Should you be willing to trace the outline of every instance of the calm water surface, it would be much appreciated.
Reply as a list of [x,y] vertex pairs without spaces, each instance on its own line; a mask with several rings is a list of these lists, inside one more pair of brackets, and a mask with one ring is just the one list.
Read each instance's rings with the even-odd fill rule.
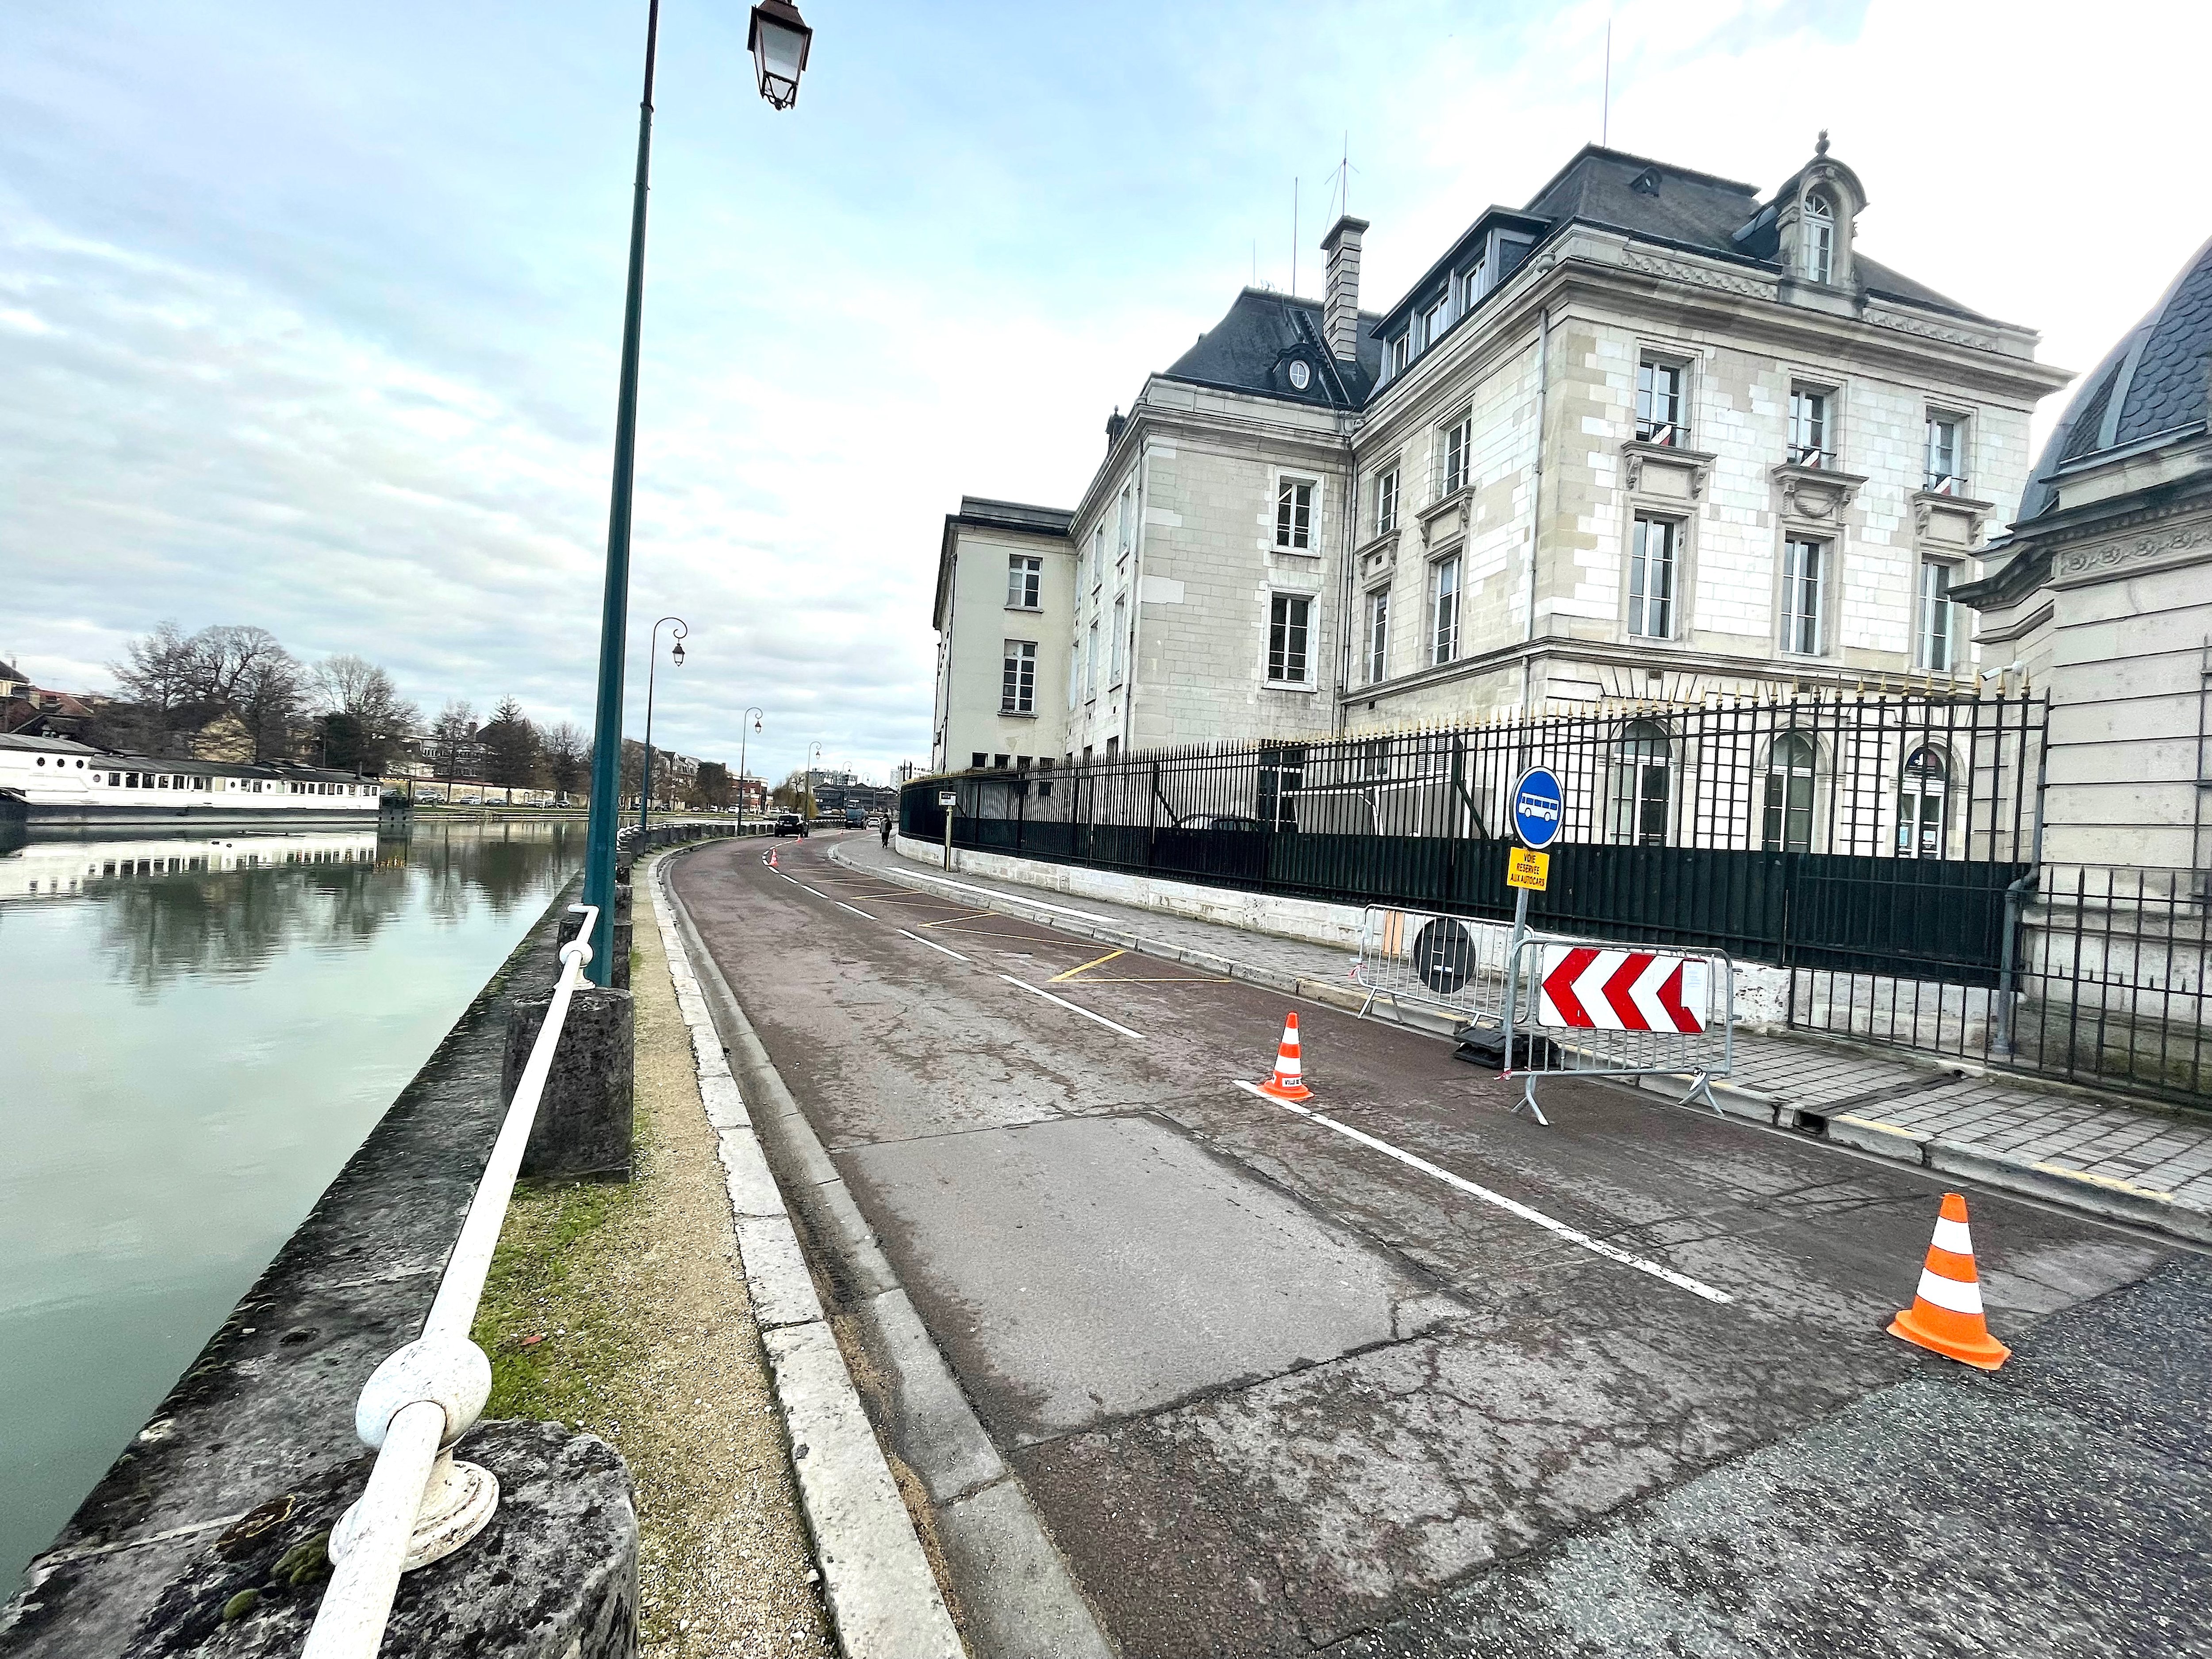
[[49,1541],[581,859],[582,823],[422,824],[399,836],[368,832],[0,842],[0,1602],[14,1592],[16,1571]]

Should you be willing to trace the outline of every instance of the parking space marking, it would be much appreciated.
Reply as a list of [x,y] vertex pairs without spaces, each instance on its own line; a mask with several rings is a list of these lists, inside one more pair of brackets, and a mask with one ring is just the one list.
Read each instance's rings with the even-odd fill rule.
[[1248,1081],[1232,1080],[1236,1086],[1442,1181],[1458,1190],[1497,1206],[1605,1258],[1649,1274],[1717,1304],[1726,1305],[1734,1300],[1728,1293],[1645,1258],[1638,1256],[1573,1228],[1562,1222],[1327,1115],[1292,1103],[1274,1099]]
[[1002,974],[999,976],[1007,982],[1054,1003],[1068,1011],[1091,1020],[1131,1039],[1140,1042],[1148,1041],[1143,1035],[1104,1017],[1010,975]]
[[989,916],[995,914],[988,910],[975,910],[942,919],[938,921],[921,925],[933,928],[948,926],[955,922]]
[[1126,950],[1117,948],[1095,958],[1051,977],[1046,983],[1058,982],[1073,978],[1089,969],[1099,966],[1127,953]]
[[969,963],[970,958],[945,946],[921,937],[903,928],[896,928],[897,932],[902,936],[963,963]]

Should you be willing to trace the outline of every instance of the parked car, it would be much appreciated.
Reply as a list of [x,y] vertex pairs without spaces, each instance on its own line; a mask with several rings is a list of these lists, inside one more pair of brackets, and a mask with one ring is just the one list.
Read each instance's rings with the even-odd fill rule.
[[786,811],[780,814],[776,821],[774,831],[775,836],[795,836],[805,839],[809,834],[806,823],[799,815],[793,811]]

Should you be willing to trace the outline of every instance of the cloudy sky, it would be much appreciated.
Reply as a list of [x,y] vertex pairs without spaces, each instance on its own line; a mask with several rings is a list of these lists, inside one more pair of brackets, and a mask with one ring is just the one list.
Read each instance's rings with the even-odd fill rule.
[[[811,743],[870,772],[927,754],[933,575],[942,517],[964,492],[1072,505],[1103,452],[1104,416],[1212,323],[1249,278],[1290,282],[1292,179],[1304,179],[1299,289],[1316,293],[1329,171],[1349,137],[1370,308],[1389,302],[1486,204],[1522,202],[1597,129],[1607,19],[1612,17],[1614,146],[1771,187],[1804,161],[1821,126],[1871,192],[1860,246],[1969,306],[2044,330],[2045,360],[2086,369],[2212,229],[2212,171],[2202,166],[2203,74],[2212,33],[2203,5],[1629,0],[1571,4],[803,2],[817,38],[798,108],[775,115],[750,90],[742,0],[665,0],[642,377],[632,635],[669,611],[691,623],[689,663],[659,678],[657,740],[732,761],[744,707],[767,710],[750,764],[776,776]],[[373,7],[258,0],[6,0],[0,98],[0,649],[43,684],[98,689],[125,640],[162,620],[261,623],[305,658],[350,650],[387,664],[421,704],[517,696],[535,716],[589,720],[644,0],[380,0]],[[630,731],[641,726],[642,644],[632,645]]]

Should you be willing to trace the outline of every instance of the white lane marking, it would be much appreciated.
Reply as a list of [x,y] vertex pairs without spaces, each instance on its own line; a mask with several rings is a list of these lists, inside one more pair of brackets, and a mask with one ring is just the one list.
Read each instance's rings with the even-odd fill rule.
[[828,896],[807,884],[792,878],[795,884],[799,885],[803,890],[817,897],[828,898]]
[[970,959],[962,954],[902,928],[896,928],[896,932],[909,939],[946,955],[963,963],[968,963]]
[[1143,1042],[1147,1040],[1143,1035],[1098,1014],[1012,975],[1003,974],[999,976],[1008,982],[1133,1040]]
[[1638,1256],[1567,1225],[1562,1222],[1321,1113],[1264,1094],[1255,1085],[1242,1080],[1232,1080],[1239,1089],[1310,1120],[1548,1231],[1557,1236],[1610,1260],[1645,1273],[1711,1302],[1725,1305],[1734,1299],[1729,1293],[1678,1273],[1656,1261]]
[[878,920],[868,913],[859,909],[852,905],[842,901],[832,900],[838,907],[864,919],[872,921]]

